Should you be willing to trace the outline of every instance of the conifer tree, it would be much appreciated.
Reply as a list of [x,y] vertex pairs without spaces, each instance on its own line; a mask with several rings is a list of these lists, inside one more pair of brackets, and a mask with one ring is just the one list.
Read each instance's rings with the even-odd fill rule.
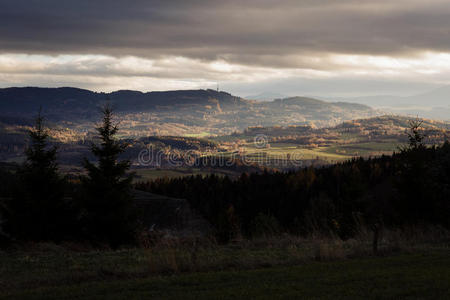
[[426,147],[424,143],[425,137],[425,136],[420,130],[422,126],[423,122],[423,121],[416,119],[418,120],[411,120],[409,123],[410,126],[408,134],[408,141],[409,146],[408,150],[416,150],[420,149],[421,150],[425,148]]
[[101,143],[98,145],[93,144],[91,150],[97,159],[96,164],[84,159],[84,166],[87,172],[87,176],[82,178],[82,182],[84,189],[84,222],[86,233],[90,239],[102,243],[107,243],[114,247],[121,244],[130,243],[134,241],[136,230],[136,214],[134,208],[133,198],[131,193],[133,174],[126,174],[130,167],[130,162],[126,160],[118,161],[119,155],[124,152],[126,146],[115,139],[118,129],[117,124],[113,124],[113,111],[108,104],[103,109],[103,123],[97,129]]
[[25,151],[26,158],[25,162],[18,172],[19,183],[10,202],[8,204],[8,215],[6,225],[6,229],[13,236],[20,239],[35,240],[49,240],[58,241],[68,234],[67,229],[69,220],[68,216],[70,210],[68,205],[64,199],[65,179],[58,174],[58,165],[56,160],[57,150],[57,146],[49,147],[48,142],[49,136],[47,131],[44,127],[44,119],[39,111],[34,128],[29,131],[30,143],[29,147]]
[[425,136],[422,132],[421,128],[423,122],[417,119],[410,121],[410,126],[408,134],[408,146],[404,147],[401,151],[399,170],[397,177],[397,187],[400,192],[400,196],[395,201],[398,211],[402,213],[407,222],[412,223],[422,220],[428,207],[429,192],[427,187],[431,184],[430,164],[431,160],[430,156],[434,150],[425,146]]

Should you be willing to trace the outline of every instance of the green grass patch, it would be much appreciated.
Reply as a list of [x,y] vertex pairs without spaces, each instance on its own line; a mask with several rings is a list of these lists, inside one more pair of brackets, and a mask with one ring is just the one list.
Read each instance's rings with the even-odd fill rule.
[[184,134],[183,136],[188,137],[204,138],[207,137],[211,136],[211,133],[209,132],[204,131],[199,133]]

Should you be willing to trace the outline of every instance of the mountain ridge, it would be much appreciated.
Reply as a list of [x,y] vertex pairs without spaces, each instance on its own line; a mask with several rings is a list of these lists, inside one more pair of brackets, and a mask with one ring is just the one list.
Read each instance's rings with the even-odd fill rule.
[[[199,99],[201,103],[206,103],[206,97],[217,98],[227,104],[234,104],[237,102],[240,104],[255,104],[254,100],[242,98],[223,91],[217,91],[210,89],[155,91],[145,92],[133,90],[120,90],[109,92],[97,92],[86,89],[71,87],[60,87],[56,88],[38,87],[11,87],[0,89],[0,107],[7,108],[7,101],[18,101],[22,104],[46,104],[43,100],[47,99],[47,104],[53,104],[52,101],[61,101],[78,100],[77,97],[84,97],[99,104],[105,101],[120,102],[126,100],[122,97],[129,97],[126,99],[135,105],[136,97],[148,97],[139,101],[149,101],[154,105],[184,104],[188,102],[193,102],[198,105]],[[337,102],[321,100],[309,97],[294,96],[294,97],[279,98],[271,101],[267,101],[264,103],[292,102],[292,104],[309,104],[314,103],[318,104],[335,105],[346,103],[342,100]],[[163,97],[166,103],[157,97]],[[40,103],[30,103],[32,100]],[[370,108],[366,104],[364,108]],[[22,112],[25,107],[21,107]]]
[[250,126],[298,125],[309,124],[320,127],[336,124],[342,121],[378,115],[377,111],[368,106],[357,104],[338,102],[331,102],[305,97],[292,97],[266,102],[245,99],[223,91],[208,90],[183,90],[144,92],[129,90],[121,90],[107,93],[69,87],[51,88],[25,87],[27,88],[14,88],[0,89],[0,117],[23,119],[34,119],[41,106],[43,114],[48,120],[83,133],[91,128],[90,123],[99,121],[100,108],[105,102],[110,102],[121,121],[122,132],[128,137],[139,137],[145,135],[221,135],[243,130]]

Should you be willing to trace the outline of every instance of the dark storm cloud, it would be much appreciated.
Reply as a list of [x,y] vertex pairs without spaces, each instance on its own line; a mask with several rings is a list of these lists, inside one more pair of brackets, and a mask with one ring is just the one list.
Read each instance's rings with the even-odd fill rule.
[[[0,52],[7,53],[85,54],[132,55],[152,58],[167,55],[174,55],[206,60],[222,59],[232,63],[278,67],[320,68],[319,63],[302,59],[312,54],[316,56],[339,53],[346,54],[363,54],[397,56],[410,56],[427,50],[434,51],[450,52],[450,6],[447,1],[400,0],[396,1],[234,1],[128,1],[1,0],[0,5]],[[281,59],[280,55],[291,55],[290,59]]]

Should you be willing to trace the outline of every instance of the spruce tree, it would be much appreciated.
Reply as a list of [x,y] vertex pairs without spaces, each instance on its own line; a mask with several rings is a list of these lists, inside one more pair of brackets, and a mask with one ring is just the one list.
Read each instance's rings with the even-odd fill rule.
[[26,161],[18,171],[19,184],[16,188],[13,196],[7,207],[8,213],[7,221],[5,226],[7,231],[14,237],[21,239],[38,241],[39,240],[50,240],[57,241],[62,239],[68,234],[67,230],[68,226],[70,209],[64,199],[65,179],[58,174],[58,165],[56,160],[57,150],[57,146],[49,147],[48,142],[49,136],[47,131],[44,127],[44,119],[39,111],[34,128],[29,131],[30,143],[29,147],[25,150]]
[[98,145],[93,144],[91,150],[97,159],[96,164],[84,159],[84,166],[88,175],[82,178],[82,182],[84,189],[84,222],[86,233],[92,241],[102,243],[107,243],[114,247],[124,244],[134,242],[137,222],[133,199],[131,192],[133,175],[127,173],[130,167],[130,162],[126,160],[118,161],[119,155],[124,152],[126,145],[120,143],[115,137],[118,130],[117,124],[113,124],[113,112],[110,106],[106,105],[103,109],[103,123],[97,129],[101,143]]
[[406,150],[422,150],[426,148],[425,144],[424,143],[426,136],[421,132],[421,128],[423,123],[424,122],[418,119],[416,120],[411,120],[409,123],[410,129],[409,127],[408,138],[409,146]]
[[421,130],[422,123],[419,119],[410,121],[410,126],[408,134],[408,146],[401,148],[398,172],[396,180],[397,188],[400,194],[394,202],[396,206],[397,211],[403,214],[403,219],[410,223],[415,223],[423,220],[429,207],[429,194],[428,187],[433,183],[430,164],[432,159],[434,148],[427,148],[425,141],[426,137]]

